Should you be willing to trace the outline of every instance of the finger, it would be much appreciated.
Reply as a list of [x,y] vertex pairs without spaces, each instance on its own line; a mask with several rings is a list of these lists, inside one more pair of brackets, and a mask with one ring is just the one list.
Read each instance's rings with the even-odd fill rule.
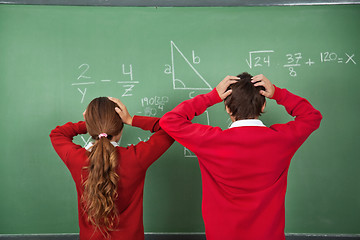
[[115,111],[120,115],[122,114],[122,110],[118,107],[115,107]]
[[108,97],[109,99],[115,103],[122,109],[126,108],[125,107],[125,106],[119,99],[111,97]]
[[253,79],[258,80],[264,80],[265,78],[266,77],[262,74],[260,74],[253,76],[252,80]]
[[240,78],[236,76],[228,76],[228,80],[240,80]]
[[118,104],[121,109],[122,110],[126,109],[126,106],[119,100],[118,99]]
[[231,79],[223,79],[225,80],[221,81],[217,87],[217,88],[221,93],[226,91],[227,88],[232,84],[236,83],[239,80]]
[[116,98],[112,97],[108,97],[108,99],[114,102],[116,102]]
[[116,106],[115,110],[118,114],[121,119],[124,120],[126,117],[127,116],[125,112],[119,108],[117,107]]
[[270,93],[266,91],[262,90],[261,89],[260,94],[268,98],[270,98]]
[[239,81],[235,79],[231,79],[229,80],[228,81],[224,83],[224,87],[228,88],[229,86]]
[[225,81],[234,80],[238,80],[241,78],[234,76],[229,75],[224,78]]
[[260,86],[264,86],[265,88],[266,83],[263,81],[257,81],[259,82],[255,82],[254,85],[255,87]]
[[251,78],[253,80],[250,82],[254,82],[261,81],[262,80],[262,76],[261,75],[257,75]]
[[237,80],[230,80],[227,82],[223,82],[225,83],[220,84],[219,88],[219,92],[223,94],[224,94],[229,87],[231,85],[239,81]]
[[259,93],[264,96],[267,97],[268,93],[266,91],[262,90],[261,89]]
[[227,91],[223,94],[223,98],[221,99],[224,99],[228,97],[230,94],[231,96],[232,90],[231,89]]
[[116,103],[120,102],[120,100],[116,98],[112,97],[108,97],[108,99]]
[[228,86],[237,82],[238,82],[239,79],[230,79],[225,82],[224,83],[224,84],[227,88]]
[[109,100],[113,102],[117,105],[119,105],[117,99],[112,97],[108,97]]

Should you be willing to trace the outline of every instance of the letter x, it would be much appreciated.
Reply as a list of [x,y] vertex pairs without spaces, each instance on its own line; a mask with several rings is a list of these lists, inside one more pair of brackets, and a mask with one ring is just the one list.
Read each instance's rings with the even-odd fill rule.
[[351,60],[355,65],[356,63],[353,59],[353,58],[355,55],[356,54],[352,54],[350,57],[347,53],[344,54],[346,54],[348,58],[346,62],[347,63]]

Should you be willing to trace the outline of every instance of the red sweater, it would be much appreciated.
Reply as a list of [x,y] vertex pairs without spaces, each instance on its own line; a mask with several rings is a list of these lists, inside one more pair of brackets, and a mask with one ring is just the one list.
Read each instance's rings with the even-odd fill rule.
[[246,127],[236,127],[225,130],[207,125],[194,124],[190,121],[196,116],[201,114],[209,107],[222,101],[217,93],[216,89],[207,94],[199,95],[180,104],[174,109],[163,116],[160,122],[162,128],[177,141],[192,151],[197,155],[201,171],[203,192],[202,201],[202,210],[207,240],[276,240],[285,239],[284,233],[285,219],[285,198],[288,170],[292,156],[311,133],[318,128],[322,117],[319,111],[313,108],[307,100],[291,93],[286,90],[275,87],[275,93],[273,97],[279,104],[284,106],[289,114],[295,117],[295,120],[284,124],[276,124],[269,127],[250,126]]
[[[110,232],[111,239],[140,240],[144,240],[143,215],[143,191],[145,176],[147,168],[165,152],[172,144],[174,140],[165,133],[160,127],[158,118],[134,116],[132,125],[140,128],[144,130],[149,130],[154,133],[147,142],[140,142],[136,145],[132,145],[128,147],[117,147],[119,162],[118,174],[119,174],[118,192],[119,196],[116,205],[119,212],[119,225],[117,231]],[[80,239],[89,240],[93,240],[104,239],[103,235],[99,232],[88,222],[86,212],[83,211],[83,206],[81,202],[81,197],[83,192],[82,179],[86,174],[83,168],[88,165],[88,152],[79,145],[74,144],[72,140],[75,135],[88,133],[84,121],[76,123],[70,122],[51,131],[50,137],[54,148],[71,173],[76,185],[78,201],[78,212],[80,232]]]

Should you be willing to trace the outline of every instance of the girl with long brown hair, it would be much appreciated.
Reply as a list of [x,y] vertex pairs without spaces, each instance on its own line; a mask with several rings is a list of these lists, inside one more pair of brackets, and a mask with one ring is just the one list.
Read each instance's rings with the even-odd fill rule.
[[[136,116],[132,117],[120,100],[113,98],[100,97],[91,101],[83,115],[86,120],[75,123],[70,122],[51,131],[50,137],[54,148],[69,170],[75,182],[78,196],[78,213],[80,232],[80,239],[122,239],[131,240],[144,239],[144,232],[142,216],[143,210],[143,193],[144,181],[147,168],[156,160],[170,147],[174,140],[161,130],[159,124],[159,118]],[[117,144],[122,134],[124,124],[155,132],[147,142],[143,142],[127,147],[119,147]],[[89,133],[94,141],[84,148],[72,142],[74,135]]]

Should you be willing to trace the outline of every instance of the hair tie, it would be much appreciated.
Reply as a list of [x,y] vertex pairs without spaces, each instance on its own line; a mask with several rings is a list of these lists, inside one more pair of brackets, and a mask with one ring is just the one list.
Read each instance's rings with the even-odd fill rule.
[[103,137],[107,138],[108,135],[106,133],[102,133],[98,135],[99,139]]

